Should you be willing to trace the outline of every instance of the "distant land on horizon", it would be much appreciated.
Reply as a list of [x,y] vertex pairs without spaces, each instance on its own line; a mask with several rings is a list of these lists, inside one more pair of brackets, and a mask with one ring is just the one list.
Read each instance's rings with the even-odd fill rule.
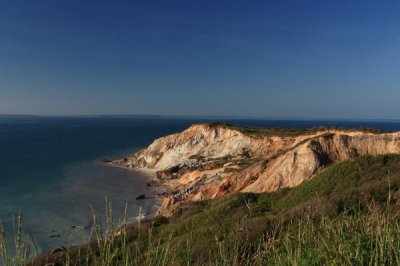
[[355,121],[360,122],[365,121],[388,122],[400,122],[400,118],[334,118],[307,117],[268,117],[256,116],[214,115],[171,115],[149,114],[83,114],[79,115],[67,114],[57,114],[53,115],[43,114],[0,114],[0,117],[111,117],[126,117],[149,118],[166,118],[189,119],[226,119],[241,120],[241,119],[273,121],[329,121],[333,122],[338,121]]

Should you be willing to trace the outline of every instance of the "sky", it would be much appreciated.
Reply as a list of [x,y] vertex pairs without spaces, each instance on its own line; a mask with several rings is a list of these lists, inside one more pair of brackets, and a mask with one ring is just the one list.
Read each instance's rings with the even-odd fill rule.
[[120,115],[137,114],[141,115],[230,116],[278,118],[400,119],[400,1],[341,0],[333,1],[265,1],[181,0],[144,1],[62,0],[8,1],[0,0],[0,114],[79,115]]

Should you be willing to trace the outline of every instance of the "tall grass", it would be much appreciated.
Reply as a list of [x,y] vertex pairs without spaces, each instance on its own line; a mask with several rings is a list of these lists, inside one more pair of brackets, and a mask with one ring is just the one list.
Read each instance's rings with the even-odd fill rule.
[[27,230],[22,230],[23,226],[20,214],[15,221],[15,235],[11,241],[7,241],[4,228],[0,222],[0,256],[4,265],[83,265],[319,265],[323,264],[336,265],[400,265],[400,156],[367,157],[351,160],[328,169],[312,179],[289,191],[259,194],[236,194],[213,200],[183,204],[175,215],[169,218],[159,217],[149,220],[141,220],[141,215],[136,223],[128,225],[126,210],[123,224],[116,225],[110,202],[106,202],[106,223],[102,225],[93,210],[93,227],[87,244],[61,249],[29,259],[35,245]]
[[400,224],[398,219],[386,212],[382,213],[373,211],[368,215],[355,216],[346,214],[336,219],[323,218],[320,222],[316,223],[310,220],[301,220],[283,225],[280,225],[278,230],[274,234],[270,235],[264,243],[263,250],[258,254],[254,254],[259,262],[284,265],[319,265],[323,264],[336,265],[400,265]]
[[19,265],[23,265],[27,262],[29,257],[33,254],[38,255],[38,248],[33,238],[28,226],[26,226],[26,230],[24,234],[23,227],[22,216],[20,212],[13,220],[14,236],[12,236],[13,240],[10,247],[10,243],[11,239],[8,239],[3,221],[0,218],[0,261],[4,266]]
[[[17,217],[13,247],[9,247],[2,222],[0,228],[0,255],[3,265],[7,266],[16,265],[44,265],[51,262],[57,265],[267,265],[318,265],[322,264],[337,265],[400,265],[400,221],[398,215],[387,210],[383,211],[372,208],[366,214],[354,214],[344,213],[335,218],[324,217],[317,221],[306,218],[286,221],[280,220],[273,221],[264,233],[260,234],[256,242],[248,240],[246,237],[238,238],[233,233],[219,234],[217,229],[214,238],[210,240],[208,249],[202,254],[197,254],[193,252],[192,248],[196,241],[191,234],[177,242],[172,233],[166,234],[162,233],[154,234],[155,229],[154,224],[146,228],[138,224],[133,228],[125,223],[119,228],[115,229],[110,202],[107,204],[108,216],[105,232],[93,213],[95,223],[89,240],[90,244],[75,247],[71,247],[59,252],[42,255],[30,261],[31,250],[35,245],[31,237],[23,235],[21,214]],[[9,252],[15,250],[14,254]]]

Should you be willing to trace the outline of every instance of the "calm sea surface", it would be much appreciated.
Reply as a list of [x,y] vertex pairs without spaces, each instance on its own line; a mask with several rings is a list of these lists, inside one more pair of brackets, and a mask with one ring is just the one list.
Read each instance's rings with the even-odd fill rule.
[[46,117],[0,116],[0,217],[4,220],[8,236],[13,232],[12,219],[20,210],[42,252],[62,245],[74,244],[86,241],[92,220],[91,206],[99,217],[104,219],[105,198],[112,203],[116,221],[122,220],[125,204],[128,204],[128,217],[137,217],[140,208],[146,213],[154,209],[157,202],[153,199],[138,201],[134,199],[140,194],[153,195],[154,191],[149,190],[145,185],[146,177],[126,170],[107,166],[101,163],[101,159],[116,159],[148,145],[156,138],[182,130],[195,122],[222,121],[241,125],[272,127],[292,127],[305,128],[323,125],[357,128],[363,126],[389,130],[400,130],[400,122],[392,121],[294,121],[234,119],[190,119],[143,117]]

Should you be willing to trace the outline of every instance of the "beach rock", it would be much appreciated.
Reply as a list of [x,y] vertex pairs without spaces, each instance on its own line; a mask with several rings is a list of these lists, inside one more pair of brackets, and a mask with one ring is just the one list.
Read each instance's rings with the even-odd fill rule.
[[157,182],[153,180],[151,181],[146,182],[146,186],[148,187],[152,187],[157,186]]
[[137,198],[136,196],[136,200],[141,200],[146,199],[146,198],[145,194],[143,194],[139,195]]
[[61,246],[61,247],[51,250],[50,254],[55,254],[56,253],[68,251],[67,250],[65,247]]

